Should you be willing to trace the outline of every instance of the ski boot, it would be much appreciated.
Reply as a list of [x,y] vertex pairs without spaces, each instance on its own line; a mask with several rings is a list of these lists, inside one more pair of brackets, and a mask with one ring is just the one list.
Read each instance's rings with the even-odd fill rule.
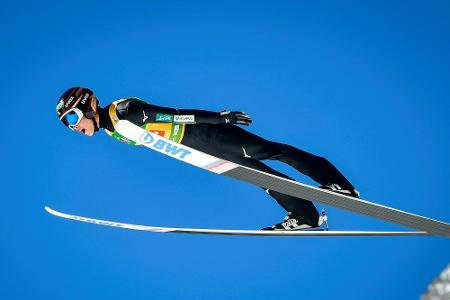
[[299,219],[291,216],[291,212],[284,218],[282,222],[273,225],[269,227],[262,228],[261,230],[266,230],[270,231],[271,230],[280,231],[285,230],[289,231],[296,230],[317,230],[316,228],[320,227],[323,224],[327,225],[326,226],[326,230],[328,230],[327,216],[324,210],[322,210],[322,215],[319,217],[318,222],[316,226],[314,226],[307,224]]
[[340,194],[357,198],[360,198],[360,192],[355,189],[342,189],[338,184],[332,183],[330,184],[322,185],[320,188]]

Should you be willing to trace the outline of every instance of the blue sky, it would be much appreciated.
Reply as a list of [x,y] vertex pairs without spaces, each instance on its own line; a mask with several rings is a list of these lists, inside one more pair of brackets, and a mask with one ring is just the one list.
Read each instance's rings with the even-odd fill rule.
[[[356,185],[366,199],[450,222],[448,197],[450,114],[450,6],[447,1],[372,1],[368,2],[352,1],[188,1],[49,1],[4,3],[1,13],[2,111],[0,129],[3,138],[1,183],[3,193],[0,242],[0,298],[5,299],[275,299],[287,298],[376,299],[417,299],[431,281],[449,262],[449,240],[438,237],[334,238],[270,238],[155,234],[102,227],[57,219],[45,213],[42,206],[93,217],[150,225],[250,229],[271,225],[285,214],[263,191],[248,184],[209,173],[150,151],[121,144],[102,134],[90,139],[65,129],[56,118],[55,106],[59,96],[66,88],[76,85],[92,87],[103,105],[121,97],[136,96],[158,105],[218,111],[228,109],[245,111],[253,117],[252,132],[327,157]],[[332,229],[397,230],[406,228],[318,204],[327,209]],[[280,163],[271,165],[306,183],[314,183]]]

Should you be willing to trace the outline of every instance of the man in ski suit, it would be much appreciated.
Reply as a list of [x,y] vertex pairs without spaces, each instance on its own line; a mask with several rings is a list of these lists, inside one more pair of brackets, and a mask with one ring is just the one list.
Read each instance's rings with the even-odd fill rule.
[[[311,154],[289,145],[269,141],[247,131],[235,125],[250,125],[252,121],[249,115],[242,112],[232,111],[213,112],[209,111],[189,109],[178,109],[153,105],[136,98],[128,98],[120,99],[103,108],[99,107],[97,98],[89,88],[75,87],[64,92],[57,103],[57,114],[61,121],[72,130],[78,131],[86,135],[91,136],[101,128],[110,136],[123,142],[134,145],[135,143],[120,135],[114,128],[118,120],[127,120],[147,130],[179,143],[220,158],[245,166],[285,178],[289,177],[273,169],[260,161],[265,160],[276,160],[286,163],[316,181],[325,189],[355,197],[359,197],[359,193],[347,179],[325,158]],[[319,227],[323,221],[317,210],[312,202],[290,196],[271,190],[266,190],[289,214],[284,220],[272,226],[263,228],[263,230],[299,230]]]

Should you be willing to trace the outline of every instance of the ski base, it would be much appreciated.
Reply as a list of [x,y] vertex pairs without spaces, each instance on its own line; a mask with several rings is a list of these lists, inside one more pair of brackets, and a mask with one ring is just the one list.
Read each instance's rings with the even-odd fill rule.
[[213,229],[191,228],[183,228],[165,227],[141,225],[110,221],[92,218],[69,214],[57,211],[51,208],[46,206],[45,210],[52,215],[63,218],[83,222],[106,226],[123,228],[127,229],[163,233],[175,233],[196,234],[219,235],[257,236],[311,236],[309,237],[316,236],[423,236],[430,235],[426,232],[422,231],[333,231],[320,229],[316,230],[292,231],[274,231],[252,230]]

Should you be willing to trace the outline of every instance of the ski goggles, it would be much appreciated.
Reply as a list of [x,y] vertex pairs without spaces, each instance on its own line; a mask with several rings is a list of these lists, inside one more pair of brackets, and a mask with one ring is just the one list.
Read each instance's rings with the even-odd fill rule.
[[83,117],[83,114],[81,110],[77,108],[73,108],[69,110],[60,117],[60,120],[68,127],[72,130],[76,130],[73,128],[78,125]]

